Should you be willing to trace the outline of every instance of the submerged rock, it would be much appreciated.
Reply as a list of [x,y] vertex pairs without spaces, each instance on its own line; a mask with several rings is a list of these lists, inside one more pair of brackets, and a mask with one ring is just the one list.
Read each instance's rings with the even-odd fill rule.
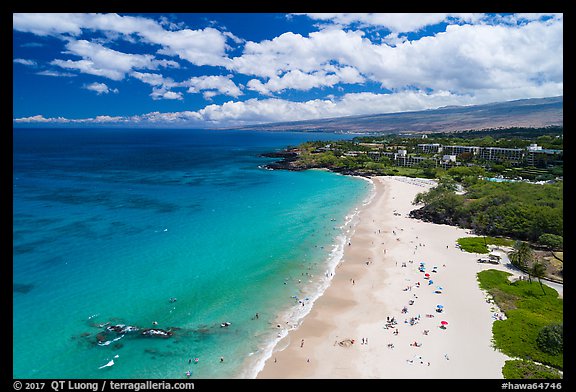
[[115,332],[119,334],[123,334],[132,332],[136,332],[140,330],[140,328],[133,326],[127,326],[123,324],[119,324],[117,325],[111,325],[106,327],[107,332],[108,331]]
[[26,284],[14,283],[13,286],[13,292],[16,293],[21,293],[26,294],[31,291],[34,287],[34,285],[32,284]]
[[173,335],[172,329],[166,330],[158,328],[141,328],[137,326],[126,325],[124,324],[109,325],[109,323],[105,323],[105,328],[96,335],[97,344],[101,346],[106,346],[116,342],[121,339],[127,336],[132,336],[133,338],[142,337],[157,337],[168,338]]
[[165,330],[157,328],[148,328],[150,329],[146,329],[142,330],[141,335],[147,336],[162,337],[167,337],[165,338],[172,336],[172,332],[170,331]]

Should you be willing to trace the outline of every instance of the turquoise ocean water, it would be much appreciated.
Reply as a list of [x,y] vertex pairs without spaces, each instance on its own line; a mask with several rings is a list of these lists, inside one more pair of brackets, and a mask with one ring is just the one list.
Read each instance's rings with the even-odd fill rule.
[[[309,140],[328,140],[350,136],[327,134],[191,130],[13,129],[13,378],[185,378],[188,370],[193,378],[253,378],[276,341],[308,311],[312,302],[327,285],[356,207],[369,196],[371,187],[368,181],[321,171],[292,172],[263,170],[260,166],[272,160],[257,155]],[[141,333],[150,327],[172,332],[170,337],[148,336]],[[132,332],[108,331],[106,326],[135,326]]]

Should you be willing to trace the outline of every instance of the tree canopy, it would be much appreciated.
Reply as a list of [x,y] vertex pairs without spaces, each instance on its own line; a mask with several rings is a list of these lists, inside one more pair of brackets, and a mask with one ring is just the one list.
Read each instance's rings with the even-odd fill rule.
[[465,194],[456,194],[446,182],[440,181],[439,185],[425,193],[421,193],[416,196],[414,203],[423,203],[424,207],[412,212],[413,216],[439,223],[449,224],[472,229],[483,235],[498,236],[508,236],[512,238],[525,241],[536,242],[544,235],[543,240],[548,243],[554,239],[556,245],[563,236],[563,183],[545,184],[533,184],[521,182],[509,183],[499,183],[480,180],[467,186]]

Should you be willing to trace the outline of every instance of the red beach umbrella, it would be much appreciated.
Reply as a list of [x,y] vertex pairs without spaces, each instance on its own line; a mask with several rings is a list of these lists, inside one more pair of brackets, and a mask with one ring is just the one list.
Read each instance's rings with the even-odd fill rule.
[[428,277],[431,275],[428,273],[426,273],[425,276]]
[[444,321],[441,321],[441,325],[448,325],[448,322]]

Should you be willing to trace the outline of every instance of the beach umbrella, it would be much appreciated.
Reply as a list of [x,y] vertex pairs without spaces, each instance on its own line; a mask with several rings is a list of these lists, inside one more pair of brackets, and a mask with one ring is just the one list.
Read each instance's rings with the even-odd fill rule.
[[427,273],[426,272],[425,277],[430,277],[430,275],[431,274]]
[[428,284],[431,285],[433,284],[433,280],[430,280]]
[[439,305],[441,304],[437,305],[437,308],[443,308],[443,305]]
[[437,290],[442,290],[444,289],[440,286],[437,286]]
[[448,325],[448,322],[444,321],[441,321],[441,325],[445,325],[443,326]]

